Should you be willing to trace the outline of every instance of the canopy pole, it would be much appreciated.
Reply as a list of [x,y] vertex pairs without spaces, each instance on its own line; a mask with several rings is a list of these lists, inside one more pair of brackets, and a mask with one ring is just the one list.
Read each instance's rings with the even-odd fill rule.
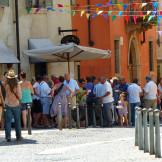
[[70,75],[70,57],[69,53],[67,53],[67,57],[68,65],[68,72]]

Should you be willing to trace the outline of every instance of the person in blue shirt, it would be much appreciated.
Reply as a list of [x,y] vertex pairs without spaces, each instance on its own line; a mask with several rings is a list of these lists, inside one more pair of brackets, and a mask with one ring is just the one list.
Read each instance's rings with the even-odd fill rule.
[[87,101],[88,115],[88,120],[89,126],[92,126],[93,124],[93,105],[94,99],[93,101],[94,97],[93,90],[94,89],[94,85],[92,81],[92,77],[86,77],[87,82],[84,87],[87,91],[87,99],[86,103]]

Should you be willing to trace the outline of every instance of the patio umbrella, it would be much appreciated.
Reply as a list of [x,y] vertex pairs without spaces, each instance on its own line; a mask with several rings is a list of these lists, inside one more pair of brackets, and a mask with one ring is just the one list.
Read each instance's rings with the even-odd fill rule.
[[70,44],[63,44],[55,46],[49,47],[40,48],[28,50],[25,50],[24,53],[29,56],[33,58],[40,59],[42,62],[42,60],[46,62],[68,62],[68,72],[70,72],[70,62],[73,62],[87,60],[91,60],[99,58],[105,59],[111,56],[111,51],[109,50],[103,50],[95,48],[82,46],[77,45],[73,43],[68,43]]

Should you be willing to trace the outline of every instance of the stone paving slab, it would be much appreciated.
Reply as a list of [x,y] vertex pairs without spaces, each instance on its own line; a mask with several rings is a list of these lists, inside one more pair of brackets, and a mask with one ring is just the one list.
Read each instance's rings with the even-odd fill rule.
[[[155,156],[151,156],[147,153],[143,153],[143,151],[139,151],[137,147],[134,146],[134,128],[108,128],[104,129],[100,128],[91,128],[87,129],[73,129],[71,130],[67,129],[60,131],[56,129],[52,130],[34,130],[32,135],[30,137],[27,133],[27,131],[22,132],[24,139],[23,141],[18,143],[13,139],[11,143],[4,142],[4,132],[0,132],[0,162],[65,162],[126,162],[161,162],[162,159],[156,159]],[[13,130],[12,136],[13,138],[15,134]]]

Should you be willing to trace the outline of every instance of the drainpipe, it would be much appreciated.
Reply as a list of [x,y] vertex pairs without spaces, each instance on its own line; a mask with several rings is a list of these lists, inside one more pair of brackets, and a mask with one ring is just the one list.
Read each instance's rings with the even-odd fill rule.
[[[16,38],[17,52],[17,57],[20,62],[20,46],[19,33],[19,17],[18,4],[18,0],[15,0],[15,12],[16,26]],[[21,69],[20,63],[18,65],[18,75],[20,73]]]
[[[89,46],[94,46],[94,43],[91,39],[91,18],[89,15],[88,21],[88,42]],[[88,11],[89,14],[91,13],[90,8],[91,10],[90,5],[90,0],[87,0],[88,9],[87,7]]]

